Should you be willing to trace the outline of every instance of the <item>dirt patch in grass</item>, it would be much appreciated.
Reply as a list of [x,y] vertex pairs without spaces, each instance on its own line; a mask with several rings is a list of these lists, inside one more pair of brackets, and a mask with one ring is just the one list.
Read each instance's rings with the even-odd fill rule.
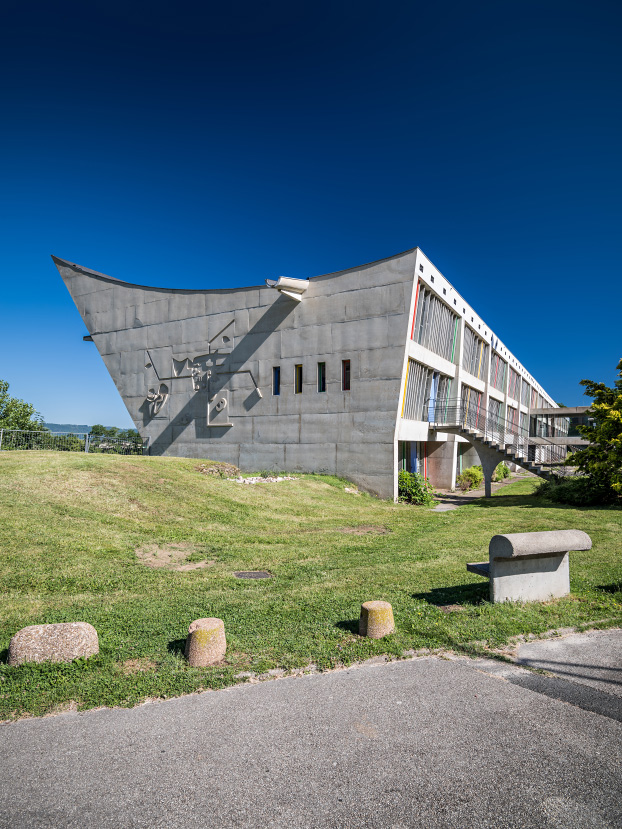
[[157,667],[155,662],[148,658],[132,658],[124,661],[121,665],[121,670],[124,675],[132,675],[138,673],[142,673],[153,670]]
[[50,710],[45,716],[54,716],[67,713],[74,712],[78,712],[78,704],[75,700],[71,699],[66,702],[60,703],[53,706]]
[[152,544],[144,544],[136,550],[136,555],[140,563],[155,569],[162,568],[183,572],[204,568],[216,564],[214,560],[189,561],[190,557],[197,558],[197,551],[194,544],[187,542],[179,542],[162,545]]
[[353,527],[344,527],[339,529],[338,531],[346,534],[363,535],[371,534],[386,535],[391,531],[386,527],[374,525],[360,525]]

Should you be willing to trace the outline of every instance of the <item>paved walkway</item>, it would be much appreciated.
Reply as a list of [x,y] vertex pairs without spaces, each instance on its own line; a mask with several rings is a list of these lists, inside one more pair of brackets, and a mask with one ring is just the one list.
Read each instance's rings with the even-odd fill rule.
[[[441,512],[445,512],[453,510],[469,502],[485,497],[485,491],[483,487],[480,489],[464,492],[457,490],[437,490],[439,497],[439,503],[430,511]],[[530,473],[519,474],[512,473],[510,478],[491,484],[493,494],[503,487],[520,480],[538,477]]]
[[518,664],[549,672],[562,679],[590,687],[602,693],[614,695],[622,699],[622,632],[616,631],[598,631],[581,634],[574,634],[559,638],[535,641],[521,645],[518,650]]
[[[428,657],[242,686],[128,709],[102,710],[22,721],[0,727],[0,828],[119,829],[265,827],[405,829],[409,827],[481,827],[533,829],[598,829],[622,826],[622,728],[614,704],[621,701],[619,664],[622,630],[522,646],[518,658],[552,666],[561,677],[542,677],[584,694],[585,706],[521,683],[521,678],[539,676],[523,668],[489,660]],[[591,696],[597,695],[600,714],[589,708]],[[605,687],[579,681],[604,678]]]

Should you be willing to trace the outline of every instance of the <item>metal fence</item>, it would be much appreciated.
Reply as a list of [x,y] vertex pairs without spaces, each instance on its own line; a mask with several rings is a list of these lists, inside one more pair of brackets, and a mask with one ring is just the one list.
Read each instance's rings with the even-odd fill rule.
[[0,429],[0,450],[47,450],[132,455],[139,455],[146,454],[148,449],[148,441],[138,437],[108,437],[86,433],[57,433],[37,431],[14,430]]

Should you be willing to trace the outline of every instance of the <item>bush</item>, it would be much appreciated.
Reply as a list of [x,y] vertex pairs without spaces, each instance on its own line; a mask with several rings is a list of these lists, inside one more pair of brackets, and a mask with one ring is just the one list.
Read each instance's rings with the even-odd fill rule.
[[591,478],[586,476],[563,478],[554,477],[547,481],[543,481],[536,492],[536,496],[546,498],[555,502],[578,506],[587,506],[603,504],[614,504],[619,503],[618,497],[607,484],[595,484]]
[[567,460],[568,464],[577,467],[584,477],[589,478],[590,484],[573,484],[574,489],[568,490],[570,497],[599,497],[598,501],[582,501],[582,503],[617,503],[622,505],[622,360],[617,364],[618,378],[611,388],[602,383],[583,379],[580,384],[586,388],[585,395],[595,399],[589,410],[590,417],[587,425],[578,427],[579,434],[590,441],[588,445],[576,451],[571,459]]
[[510,476],[510,470],[508,466],[504,462],[500,462],[497,466],[493,474],[492,479],[493,481],[498,482]]
[[431,506],[434,502],[434,490],[430,482],[419,473],[411,473],[401,470],[398,476],[398,496],[400,501],[427,506]]
[[456,485],[463,491],[468,491],[472,489],[480,487],[483,483],[484,479],[482,467],[479,465],[464,469],[462,473],[456,477]]

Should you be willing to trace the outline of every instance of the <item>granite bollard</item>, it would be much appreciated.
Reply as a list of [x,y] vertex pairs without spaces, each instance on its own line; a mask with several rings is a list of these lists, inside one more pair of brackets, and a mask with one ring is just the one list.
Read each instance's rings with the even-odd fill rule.
[[226,643],[224,623],[220,618],[202,618],[194,621],[190,624],[186,642],[185,653],[190,665],[194,667],[204,667],[217,663],[224,657],[226,650]]
[[87,658],[99,652],[98,634],[93,625],[83,622],[31,625],[23,628],[12,637],[9,645],[8,664],[14,666],[29,662],[70,662],[77,658]]
[[381,638],[393,632],[395,628],[392,607],[387,601],[369,601],[362,604],[359,623],[359,635],[377,639]]

